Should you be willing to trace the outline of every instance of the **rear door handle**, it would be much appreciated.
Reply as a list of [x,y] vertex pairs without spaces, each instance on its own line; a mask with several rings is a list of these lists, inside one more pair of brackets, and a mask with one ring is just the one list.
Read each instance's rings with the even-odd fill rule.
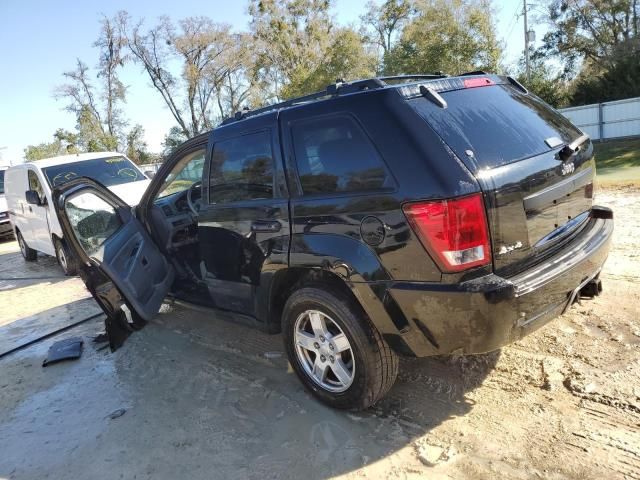
[[258,220],[251,224],[251,232],[276,232],[280,231],[281,227],[281,223],[278,221],[262,221]]

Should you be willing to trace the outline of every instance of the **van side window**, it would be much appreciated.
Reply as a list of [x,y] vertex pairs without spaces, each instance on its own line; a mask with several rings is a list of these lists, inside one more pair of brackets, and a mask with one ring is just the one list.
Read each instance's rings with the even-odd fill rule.
[[41,200],[44,200],[45,196],[43,188],[38,178],[36,173],[32,170],[28,170],[28,176],[29,190],[33,190],[37,191],[39,195]]
[[215,143],[213,149],[209,179],[210,183],[209,203],[226,203],[236,201],[273,198],[274,173],[271,134],[268,130],[225,140]]
[[381,158],[358,124],[352,118],[345,116],[333,116],[294,123],[291,129],[295,155],[301,185],[304,195],[328,193],[376,190],[391,187],[391,179]]

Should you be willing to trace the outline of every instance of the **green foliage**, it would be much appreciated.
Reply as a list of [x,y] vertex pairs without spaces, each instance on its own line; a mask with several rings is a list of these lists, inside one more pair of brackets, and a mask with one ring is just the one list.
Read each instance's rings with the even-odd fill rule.
[[59,129],[53,134],[54,139],[52,142],[46,143],[42,143],[38,145],[30,145],[24,149],[24,156],[27,161],[35,161],[62,155],[78,153],[78,149],[76,147],[77,139],[77,135],[64,129]]
[[126,154],[128,158],[138,165],[149,163],[153,159],[147,148],[147,144],[144,140],[144,129],[141,125],[137,124],[128,132],[126,139]]
[[453,74],[476,70],[497,71],[502,51],[495,33],[490,2],[482,0],[415,0],[416,14],[404,28],[397,44],[389,51],[384,60],[384,73],[389,74],[443,72]]
[[276,100],[305,94],[325,87],[339,78],[351,79],[372,75],[374,71],[375,60],[373,56],[365,51],[361,35],[349,28],[334,29],[330,12],[331,2],[327,0],[251,0],[249,8],[251,18],[251,31],[254,39],[255,59],[252,69],[253,80],[259,85],[259,90],[265,93],[265,100]]
[[582,105],[622,99],[640,96],[640,49],[633,55],[620,55],[608,69],[599,72],[593,68],[585,67],[575,80],[573,87],[573,93],[571,97],[571,105]]
[[524,63],[524,59],[521,60],[516,78],[523,85],[533,93],[552,106],[556,108],[566,107],[569,103],[570,98],[570,94],[568,82],[563,77],[562,72],[558,72],[550,67],[550,66],[539,58],[530,60],[530,79],[527,79],[525,67]]
[[169,156],[179,146],[188,139],[188,138],[180,127],[174,125],[165,136],[163,143],[163,155],[165,158]]
[[[637,39],[640,26],[640,7],[637,0],[571,0],[552,0],[548,6],[548,17],[552,26],[543,39],[543,45],[537,54],[543,57],[554,56],[562,59],[565,66],[565,74],[570,76],[576,73],[584,62],[599,70],[608,69],[616,60],[616,56],[621,53],[621,45],[631,47],[630,40]],[[626,52],[630,55],[637,55],[637,43],[634,47]]]

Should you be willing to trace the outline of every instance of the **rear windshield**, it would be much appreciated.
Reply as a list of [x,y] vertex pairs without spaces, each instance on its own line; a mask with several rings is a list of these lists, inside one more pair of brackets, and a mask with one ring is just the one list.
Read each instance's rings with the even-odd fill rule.
[[146,178],[131,161],[121,156],[114,156],[98,159],[86,160],[47,167],[42,169],[50,185],[53,187],[59,186],[77,177],[88,177],[97,181],[107,187],[142,180]]
[[5,192],[4,182],[5,180],[5,170],[0,170],[0,195],[3,195]]
[[524,94],[507,85],[496,85],[487,87],[470,88],[440,93],[448,104],[447,108],[441,108],[422,96],[408,101],[413,107],[434,129],[462,160],[468,156],[468,151],[472,152],[479,169],[491,168],[546,152],[552,148],[544,140],[555,146],[561,142],[569,143],[582,134],[564,117],[535,96]]

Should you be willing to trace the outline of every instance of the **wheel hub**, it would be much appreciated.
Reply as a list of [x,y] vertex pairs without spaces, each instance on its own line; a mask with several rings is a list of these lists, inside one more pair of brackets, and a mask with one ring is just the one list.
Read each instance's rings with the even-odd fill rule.
[[318,385],[328,391],[338,393],[347,390],[353,382],[355,374],[355,363],[352,349],[348,339],[337,323],[327,315],[317,310],[307,310],[298,317],[295,323],[295,345],[298,361],[307,375]]

